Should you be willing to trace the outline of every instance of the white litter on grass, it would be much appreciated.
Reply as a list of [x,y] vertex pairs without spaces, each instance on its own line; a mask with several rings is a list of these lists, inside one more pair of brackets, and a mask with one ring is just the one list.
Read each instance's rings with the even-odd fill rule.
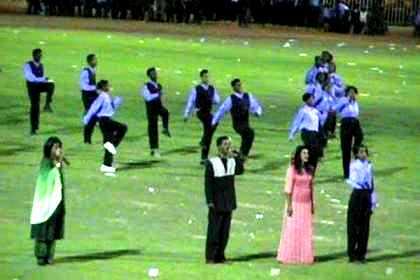
[[323,189],[321,189],[320,193],[323,194],[325,193],[325,190]]
[[341,203],[341,201],[337,199],[332,198],[331,200],[330,198],[330,202],[335,203]]
[[406,84],[407,84],[405,80],[402,82],[403,87],[404,86],[406,86]]
[[148,187],[148,191],[151,193],[154,193],[156,191],[154,187]]
[[193,235],[192,238],[195,239],[203,240],[206,239],[206,236],[202,235]]
[[378,67],[371,67],[370,70],[375,71],[379,71],[382,70]]
[[254,233],[250,233],[249,236],[251,239],[255,239],[255,234]]
[[391,47],[395,47],[397,45],[394,43],[389,43],[388,45]]
[[370,52],[367,50],[365,50],[364,53],[367,54]]
[[246,46],[250,45],[249,44],[249,42],[247,41],[245,41],[242,43]]
[[179,207],[184,207],[186,205],[183,203],[178,204],[181,206]]
[[139,42],[140,44],[144,44],[144,40],[139,40]]
[[383,74],[384,73],[383,70],[379,70],[378,72],[379,74]]
[[[181,94],[178,90],[177,92],[176,90],[175,95],[179,96]],[[178,178],[180,177],[175,177]],[[178,179],[178,181],[179,181],[179,180]]]
[[315,235],[314,239],[316,240],[323,241],[321,240],[325,240],[327,239],[323,236],[319,236]]
[[202,37],[200,40],[201,44],[202,43],[206,42],[206,38]]
[[342,211],[341,210],[337,210],[337,214],[342,214]]
[[362,96],[367,97],[371,95],[367,93],[366,93],[361,93],[360,96]]
[[403,65],[399,65],[399,69],[403,69],[405,67]]
[[43,41],[39,41],[40,46],[41,45],[45,45],[45,42]]
[[182,71],[180,70],[175,70],[175,72],[174,70],[175,74],[182,74]]
[[273,192],[268,190],[267,192],[266,190],[266,194],[271,195],[272,195]]
[[20,30],[13,30],[13,33],[16,34],[20,33]]
[[274,105],[269,105],[269,108],[276,108],[278,106]]
[[389,50],[394,51],[395,49],[395,47],[390,47]]
[[333,221],[325,220],[321,220],[320,223],[322,224],[333,225],[336,223]]
[[261,213],[257,213],[256,216],[256,220],[262,220],[264,217],[265,216]]
[[300,53],[299,56],[302,57],[306,57],[309,55],[305,53]]
[[407,50],[407,48],[403,48],[403,51],[406,52]]
[[395,94],[399,94],[401,92],[399,90],[395,90],[394,92]]
[[151,278],[157,278],[159,275],[159,269],[157,268],[149,268],[148,272],[148,276]]
[[77,65],[72,65],[71,67],[76,69],[77,67]]
[[237,62],[241,62],[241,59],[239,58],[238,57]]
[[193,219],[188,219],[187,223],[190,225],[191,225],[193,221],[191,220]]
[[112,39],[112,35],[107,35],[107,39]]
[[337,47],[343,47],[347,44],[343,42],[339,43],[338,42]]
[[357,64],[353,62],[348,62],[347,65],[350,66],[356,66]]
[[329,198],[332,196],[329,194],[325,194],[326,197]]
[[288,80],[289,82],[293,82],[295,80],[293,78],[289,78]]
[[374,45],[370,45],[369,48],[372,49],[374,48]]
[[161,68],[160,67],[156,67],[157,72],[158,71],[161,71]]
[[231,78],[232,76],[232,74],[226,74],[226,78]]
[[270,276],[275,277],[280,275],[281,270],[278,268],[271,268],[270,272]]
[[290,158],[290,155],[289,154],[285,154],[284,157],[285,158]]
[[156,41],[160,41],[160,37],[156,37],[155,39]]
[[283,44],[283,47],[286,48],[290,48],[291,46],[292,45],[288,42],[287,42]]
[[290,42],[296,42],[296,39],[290,38],[292,39],[287,40]]
[[385,271],[386,276],[387,275],[391,275],[394,271],[395,270],[391,267],[387,267]]

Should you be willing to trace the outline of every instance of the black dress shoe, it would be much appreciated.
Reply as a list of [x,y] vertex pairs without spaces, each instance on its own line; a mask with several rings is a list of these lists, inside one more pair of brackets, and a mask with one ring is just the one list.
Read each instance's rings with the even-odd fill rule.
[[41,258],[38,258],[40,259],[37,259],[37,264],[40,266],[44,266],[48,263],[47,262],[45,259]]
[[53,111],[50,105],[45,105],[44,108],[44,112],[48,112],[52,113]]
[[171,134],[169,130],[170,129],[164,129],[162,132],[163,134],[170,138],[171,138]]

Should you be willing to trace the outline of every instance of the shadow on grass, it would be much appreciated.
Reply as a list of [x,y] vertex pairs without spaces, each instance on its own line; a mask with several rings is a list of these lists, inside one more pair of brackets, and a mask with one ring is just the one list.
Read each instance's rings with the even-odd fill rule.
[[[0,149],[0,155],[3,156],[11,156],[15,155],[19,153],[32,151],[35,147],[34,145],[30,145],[21,143],[11,142],[1,142]],[[10,146],[12,147],[7,147]]]
[[254,159],[252,160],[260,159],[264,158],[264,155],[260,153],[261,154],[252,154],[247,157],[250,159]]
[[118,169],[118,171],[130,170],[135,169],[142,169],[151,168],[157,164],[160,163],[164,162],[160,160],[142,160],[144,161],[127,162],[119,164],[121,165]]
[[56,264],[63,263],[87,262],[92,261],[103,260],[107,260],[116,258],[124,256],[129,256],[138,255],[142,254],[140,250],[117,250],[113,251],[109,251],[99,252],[82,255],[69,256],[65,257],[56,258],[55,261]]
[[317,184],[321,184],[336,183],[342,182],[344,180],[343,177],[344,176],[338,175],[337,176],[333,176],[328,178],[317,180],[316,181]]
[[418,249],[416,250],[411,250],[400,253],[392,254],[387,254],[371,257],[373,258],[368,258],[368,262],[376,262],[388,260],[398,259],[402,258],[415,257],[420,257],[420,250]]
[[291,161],[288,159],[284,159],[282,160],[276,160],[265,163],[261,168],[246,170],[250,173],[262,173],[280,169],[289,163]]
[[375,170],[374,173],[375,176],[380,176],[384,177],[391,176],[397,173],[407,169],[407,166],[401,166],[399,167],[395,167],[387,168],[379,170]]
[[185,147],[179,148],[170,150],[165,152],[162,152],[162,155],[167,155],[176,154],[185,155],[198,153],[197,152],[201,149],[197,146],[187,146]]
[[236,257],[227,259],[230,261],[235,262],[245,262],[260,259],[268,259],[275,258],[277,254],[276,252],[263,252],[261,253],[252,254]]

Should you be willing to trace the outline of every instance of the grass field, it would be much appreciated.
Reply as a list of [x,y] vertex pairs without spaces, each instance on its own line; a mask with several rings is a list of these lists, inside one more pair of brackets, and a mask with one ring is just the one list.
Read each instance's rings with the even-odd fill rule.
[[[0,279],[147,279],[148,268],[155,267],[160,270],[160,279],[418,279],[420,264],[419,146],[420,134],[420,48],[412,41],[390,45],[383,38],[379,44],[368,38],[353,43],[352,37],[325,40],[321,37],[291,37],[291,48],[282,47],[287,40],[240,39],[212,37],[114,33],[88,31],[37,29],[2,26],[0,30],[0,86],[1,90],[0,148]],[[316,186],[315,245],[319,262],[312,266],[282,266],[275,261],[284,204],[282,193],[284,175],[289,160],[288,156],[297,143],[287,143],[287,130],[289,122],[300,103],[304,73],[312,63],[312,57],[324,49],[330,49],[336,56],[338,71],[349,84],[356,84],[360,90],[361,119],[376,171],[376,181],[380,204],[371,221],[369,264],[362,266],[348,263],[345,255],[346,243],[345,220],[349,190],[341,178],[341,162],[338,140],[332,141],[319,171]],[[213,82],[225,98],[230,92],[229,81],[240,76],[246,90],[255,94],[264,105],[265,115],[252,121],[257,136],[246,173],[237,179],[238,209],[235,213],[227,255],[234,263],[222,266],[205,266],[203,258],[207,213],[204,202],[203,169],[198,165],[200,126],[195,118],[187,124],[182,123],[182,114],[188,91],[197,80],[200,67],[210,69]],[[63,140],[66,152],[73,165],[66,169],[66,239],[58,243],[55,266],[38,267],[33,256],[33,242],[29,238],[29,216],[43,142],[51,135],[57,135]],[[103,154],[99,129],[95,130],[93,146],[82,145],[82,107],[78,85],[78,77],[86,55],[95,52],[99,59],[98,78],[110,79],[115,93],[126,99],[115,119],[128,123],[129,131],[119,150],[117,160],[120,168],[116,178],[105,177],[98,171]],[[145,69],[153,65],[160,68],[161,81],[166,90],[171,119],[173,139],[161,138],[162,159],[156,163],[149,158],[144,104],[139,95],[139,87],[145,80]],[[22,74],[22,66],[35,46],[43,48],[47,76],[57,81],[53,114],[41,114],[40,134],[29,138],[28,102]],[[227,134],[233,136],[235,145],[240,146],[228,116],[220,125],[216,135]],[[281,268],[280,276],[270,276],[271,268]],[[265,216],[262,220],[255,219],[258,212]],[[156,188],[154,193],[149,192],[149,187]]]

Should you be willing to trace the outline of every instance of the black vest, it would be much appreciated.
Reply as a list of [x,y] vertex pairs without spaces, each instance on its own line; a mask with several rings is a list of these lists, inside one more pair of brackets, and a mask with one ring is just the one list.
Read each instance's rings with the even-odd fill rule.
[[209,85],[207,91],[203,86],[199,85],[195,88],[196,92],[196,96],[195,107],[201,111],[202,112],[211,112],[215,90],[213,86]]
[[40,78],[44,76],[44,72],[43,65],[41,62],[38,67],[33,61],[29,61],[28,63],[30,67],[33,74],[38,78]]
[[146,84],[147,88],[151,94],[158,94],[159,96],[160,97],[149,102],[155,102],[159,100],[160,102],[160,99],[162,88],[161,84],[157,83],[157,87],[151,82],[147,82]]
[[89,84],[90,85],[96,85],[96,73],[95,73],[88,67],[84,68],[84,70],[88,72]]
[[231,113],[232,118],[234,127],[239,126],[250,123],[249,122],[249,121],[250,98],[248,94],[244,93],[241,99],[234,94],[231,95],[231,100],[232,104]]

